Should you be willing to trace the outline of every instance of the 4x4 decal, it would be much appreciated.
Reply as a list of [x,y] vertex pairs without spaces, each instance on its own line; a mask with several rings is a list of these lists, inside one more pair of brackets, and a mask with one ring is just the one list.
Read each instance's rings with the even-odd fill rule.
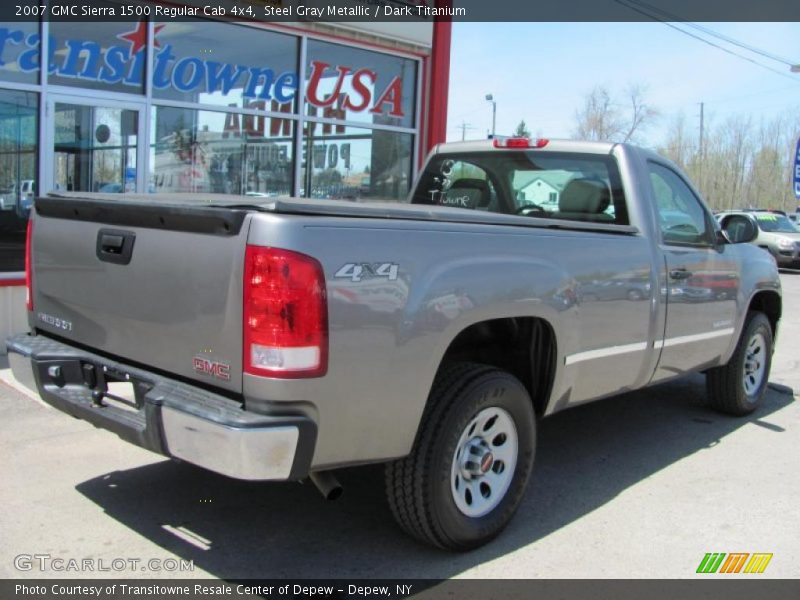
[[399,265],[394,263],[347,263],[338,269],[334,276],[336,278],[348,279],[354,282],[358,282],[367,279],[385,278],[392,282],[398,278]]

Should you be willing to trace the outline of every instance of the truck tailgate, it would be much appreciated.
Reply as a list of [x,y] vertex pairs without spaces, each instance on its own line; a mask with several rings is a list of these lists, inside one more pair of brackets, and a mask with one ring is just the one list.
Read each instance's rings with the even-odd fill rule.
[[37,199],[32,241],[33,312],[31,325],[44,333],[53,334],[126,361],[156,366],[161,370],[239,393],[242,386],[242,275],[247,232],[247,210],[176,202],[167,204],[143,200],[50,197]]

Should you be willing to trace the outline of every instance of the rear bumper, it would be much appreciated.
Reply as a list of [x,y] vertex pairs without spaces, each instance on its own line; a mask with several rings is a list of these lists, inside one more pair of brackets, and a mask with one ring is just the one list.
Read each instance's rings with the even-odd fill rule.
[[[239,403],[221,395],[114,361],[41,335],[19,334],[7,339],[9,362],[16,379],[39,394],[45,402],[66,413],[113,432],[129,442],[166,456],[174,457],[224,475],[243,480],[296,480],[308,476],[317,433],[316,422],[303,415],[262,415],[243,410]],[[129,405],[106,397],[107,384],[113,380],[133,383],[135,401]]]

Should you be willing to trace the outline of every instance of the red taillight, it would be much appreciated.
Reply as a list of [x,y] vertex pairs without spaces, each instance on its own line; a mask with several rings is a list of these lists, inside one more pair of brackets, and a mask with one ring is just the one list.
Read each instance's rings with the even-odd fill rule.
[[32,237],[33,221],[32,214],[29,218],[27,225],[25,252],[25,271],[26,293],[26,306],[28,311],[33,311],[32,272],[32,259],[31,255],[32,243]]
[[286,250],[248,245],[246,249],[243,293],[244,299],[243,330],[243,372],[255,375],[283,378],[317,377],[327,372],[328,334],[326,289],[323,269],[318,261],[306,255]]
[[494,138],[493,145],[496,148],[513,149],[524,148],[522,149],[533,148],[544,148],[549,142],[549,140],[542,138],[534,140],[522,137],[513,137],[509,138]]

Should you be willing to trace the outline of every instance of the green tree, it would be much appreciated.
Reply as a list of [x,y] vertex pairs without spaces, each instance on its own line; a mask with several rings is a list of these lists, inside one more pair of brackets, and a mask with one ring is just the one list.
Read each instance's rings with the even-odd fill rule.
[[514,137],[530,137],[531,133],[523,119],[519,123],[516,128],[514,132]]

